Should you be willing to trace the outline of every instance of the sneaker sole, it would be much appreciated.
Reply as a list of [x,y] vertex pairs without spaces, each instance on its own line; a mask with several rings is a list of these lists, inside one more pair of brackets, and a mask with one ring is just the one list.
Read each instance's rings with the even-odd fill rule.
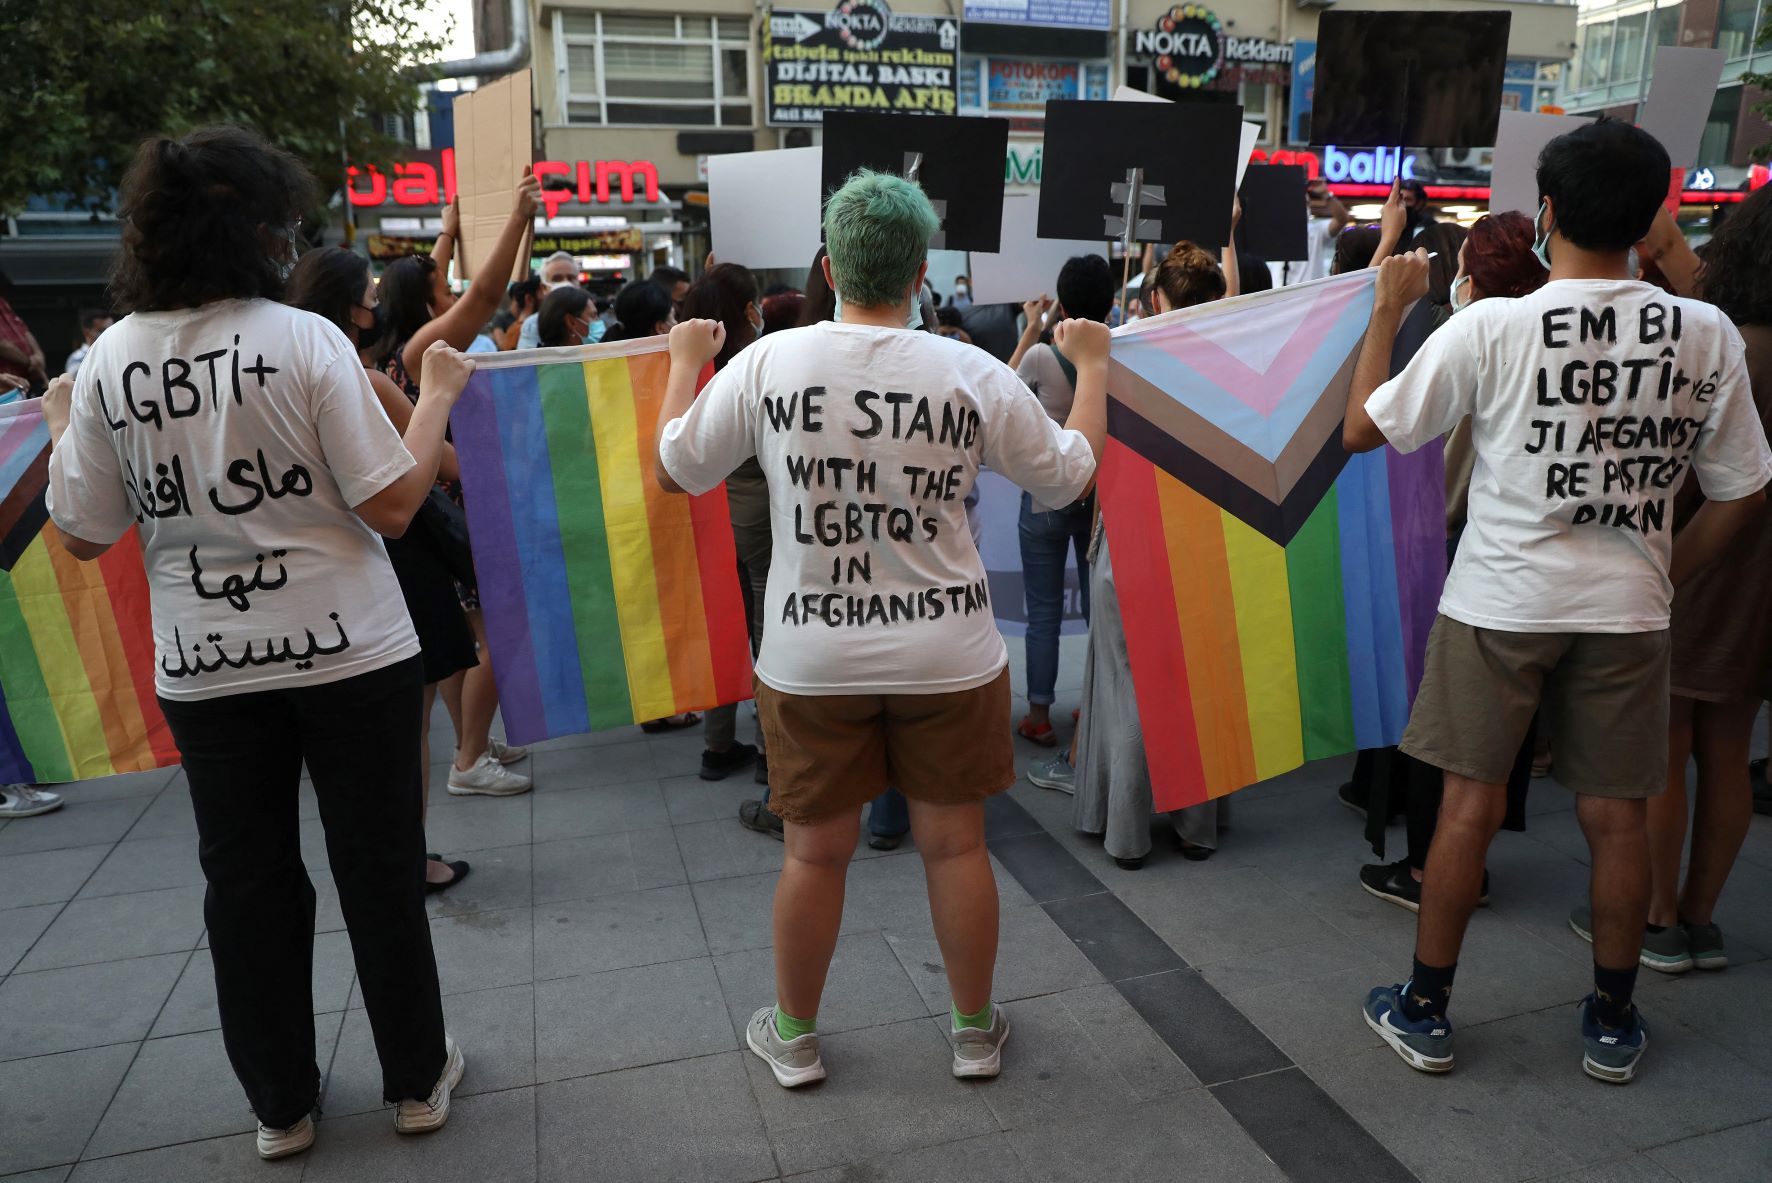
[[[1689,956],[1680,960],[1657,960],[1652,953],[1639,952],[1639,963],[1643,966],[1669,975],[1684,973],[1699,964]],[[1592,933],[1582,927],[1571,917],[1568,922],[1570,929],[1580,938],[1591,945],[1593,941]]]
[[1726,954],[1718,954],[1713,956],[1700,957],[1695,955],[1692,960],[1693,967],[1700,970],[1711,971],[1726,969],[1730,963]]
[[1410,901],[1402,896],[1387,893],[1374,888],[1363,880],[1359,881],[1363,890],[1374,897],[1406,909],[1414,913],[1419,913],[1419,903]]
[[786,1069],[757,1044],[747,1028],[746,1041],[749,1050],[768,1064],[780,1087],[791,1089],[824,1080],[828,1076],[822,1062],[822,1058],[810,1067],[799,1069]]
[[315,1138],[314,1127],[310,1119],[304,1135],[286,1142],[280,1139],[269,1143],[261,1136],[257,1142],[257,1152],[260,1158],[267,1161],[285,1158],[309,1149],[313,1145]]
[[1589,1076],[1604,1083],[1619,1085],[1628,1084],[1633,1080],[1637,1067],[1646,1051],[1650,1037],[1645,1033],[1644,1040],[1637,1055],[1629,1064],[1617,1068],[1599,1064],[1584,1053],[1582,1069]]
[[481,788],[469,786],[461,786],[451,782],[447,787],[447,791],[450,795],[459,796],[485,795],[490,796],[507,796],[518,795],[530,791],[533,786],[527,783],[517,788]]
[[987,1060],[971,1061],[962,1061],[956,1053],[951,1072],[956,1079],[995,1078],[1000,1074],[1002,1049],[1010,1035],[1010,1022],[1005,1014],[1004,1019],[1004,1031],[993,1054]]
[[454,1047],[442,1104],[437,1111],[422,1118],[415,1118],[405,1122],[396,1111],[395,1132],[403,1134],[418,1134],[432,1132],[442,1127],[448,1120],[453,1090],[458,1086],[465,1073],[465,1056],[458,1045]]
[[1409,1047],[1395,1034],[1376,1022],[1363,1007],[1362,1015],[1369,1028],[1379,1035],[1406,1064],[1421,1072],[1435,1074],[1450,1072],[1454,1065],[1453,1057],[1436,1058],[1425,1056]]
[[1040,788],[1061,793],[1067,795],[1074,795],[1074,784],[1070,784],[1039,779],[1030,775],[1026,777],[1030,783]]
[[54,803],[30,808],[19,808],[0,813],[0,820],[39,816],[62,808],[65,802],[59,801]]

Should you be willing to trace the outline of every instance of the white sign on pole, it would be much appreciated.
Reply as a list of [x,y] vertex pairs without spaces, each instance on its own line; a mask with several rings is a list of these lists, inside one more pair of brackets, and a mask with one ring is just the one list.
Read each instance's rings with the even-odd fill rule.
[[821,244],[821,147],[714,155],[708,159],[709,212],[713,252],[719,260],[757,268],[808,268]]
[[1501,113],[1493,155],[1489,209],[1491,213],[1518,211],[1532,217],[1539,206],[1536,173],[1538,158],[1544,147],[1553,139],[1592,122],[1588,117],[1543,114],[1503,109]]
[[1668,152],[1672,167],[1689,170],[1697,163],[1704,126],[1716,95],[1726,56],[1724,49],[1692,48],[1664,45],[1657,48],[1649,92],[1640,116],[1640,126],[1656,138]]
[[1038,199],[1035,195],[1005,194],[1000,253],[971,252],[972,299],[977,304],[1022,303],[1043,293],[1054,296],[1058,272],[1070,257],[1087,254],[1106,255],[1102,241],[1041,239],[1037,237]]

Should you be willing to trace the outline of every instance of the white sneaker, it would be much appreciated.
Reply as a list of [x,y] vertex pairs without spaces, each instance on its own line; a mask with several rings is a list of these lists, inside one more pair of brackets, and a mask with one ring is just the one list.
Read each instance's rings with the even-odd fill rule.
[[398,1133],[409,1134],[430,1132],[442,1127],[448,1120],[452,1090],[459,1084],[465,1071],[465,1058],[452,1037],[446,1034],[446,1062],[441,1076],[428,1099],[422,1101],[411,1099],[401,1100],[396,1108],[395,1128]]
[[532,787],[528,777],[510,771],[495,759],[490,748],[473,767],[463,772],[452,764],[448,779],[447,790],[452,795],[492,795],[496,796],[521,794]]
[[308,1149],[315,1140],[315,1126],[310,1116],[304,1116],[294,1125],[285,1129],[275,1129],[260,1123],[257,1128],[257,1152],[262,1159],[270,1160],[286,1157]]
[[994,1078],[1000,1073],[1002,1047],[1009,1035],[1009,1021],[1001,1004],[993,1004],[992,1025],[988,1028],[959,1027],[951,1029],[953,1044],[952,1074],[957,1078]]
[[486,753],[502,765],[509,765],[527,759],[531,752],[525,747],[508,745],[503,741],[496,738],[489,738]]
[[60,808],[63,804],[62,796],[25,784],[0,786],[0,819],[29,817],[47,813]]

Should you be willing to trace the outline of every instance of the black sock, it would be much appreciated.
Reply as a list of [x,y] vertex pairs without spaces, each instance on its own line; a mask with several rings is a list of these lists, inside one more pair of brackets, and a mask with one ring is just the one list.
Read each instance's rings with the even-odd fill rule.
[[1407,1019],[1418,1022],[1426,1018],[1440,1018],[1445,1016],[1456,966],[1434,967],[1426,965],[1417,957],[1414,961],[1411,981],[1402,1001],[1404,1014]]
[[1632,996],[1640,965],[1634,962],[1626,969],[1608,969],[1596,963],[1594,969],[1596,1016],[1603,1025],[1614,1028],[1624,1028],[1631,1026],[1633,1015]]

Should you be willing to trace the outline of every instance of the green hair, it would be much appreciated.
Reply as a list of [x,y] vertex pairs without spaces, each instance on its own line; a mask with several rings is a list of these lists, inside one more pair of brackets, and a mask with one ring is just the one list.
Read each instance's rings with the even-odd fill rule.
[[896,176],[863,169],[853,174],[830,198],[825,211],[824,228],[832,271],[845,301],[867,309],[897,305],[916,278],[919,266],[926,259],[928,244],[940,223],[921,186]]

